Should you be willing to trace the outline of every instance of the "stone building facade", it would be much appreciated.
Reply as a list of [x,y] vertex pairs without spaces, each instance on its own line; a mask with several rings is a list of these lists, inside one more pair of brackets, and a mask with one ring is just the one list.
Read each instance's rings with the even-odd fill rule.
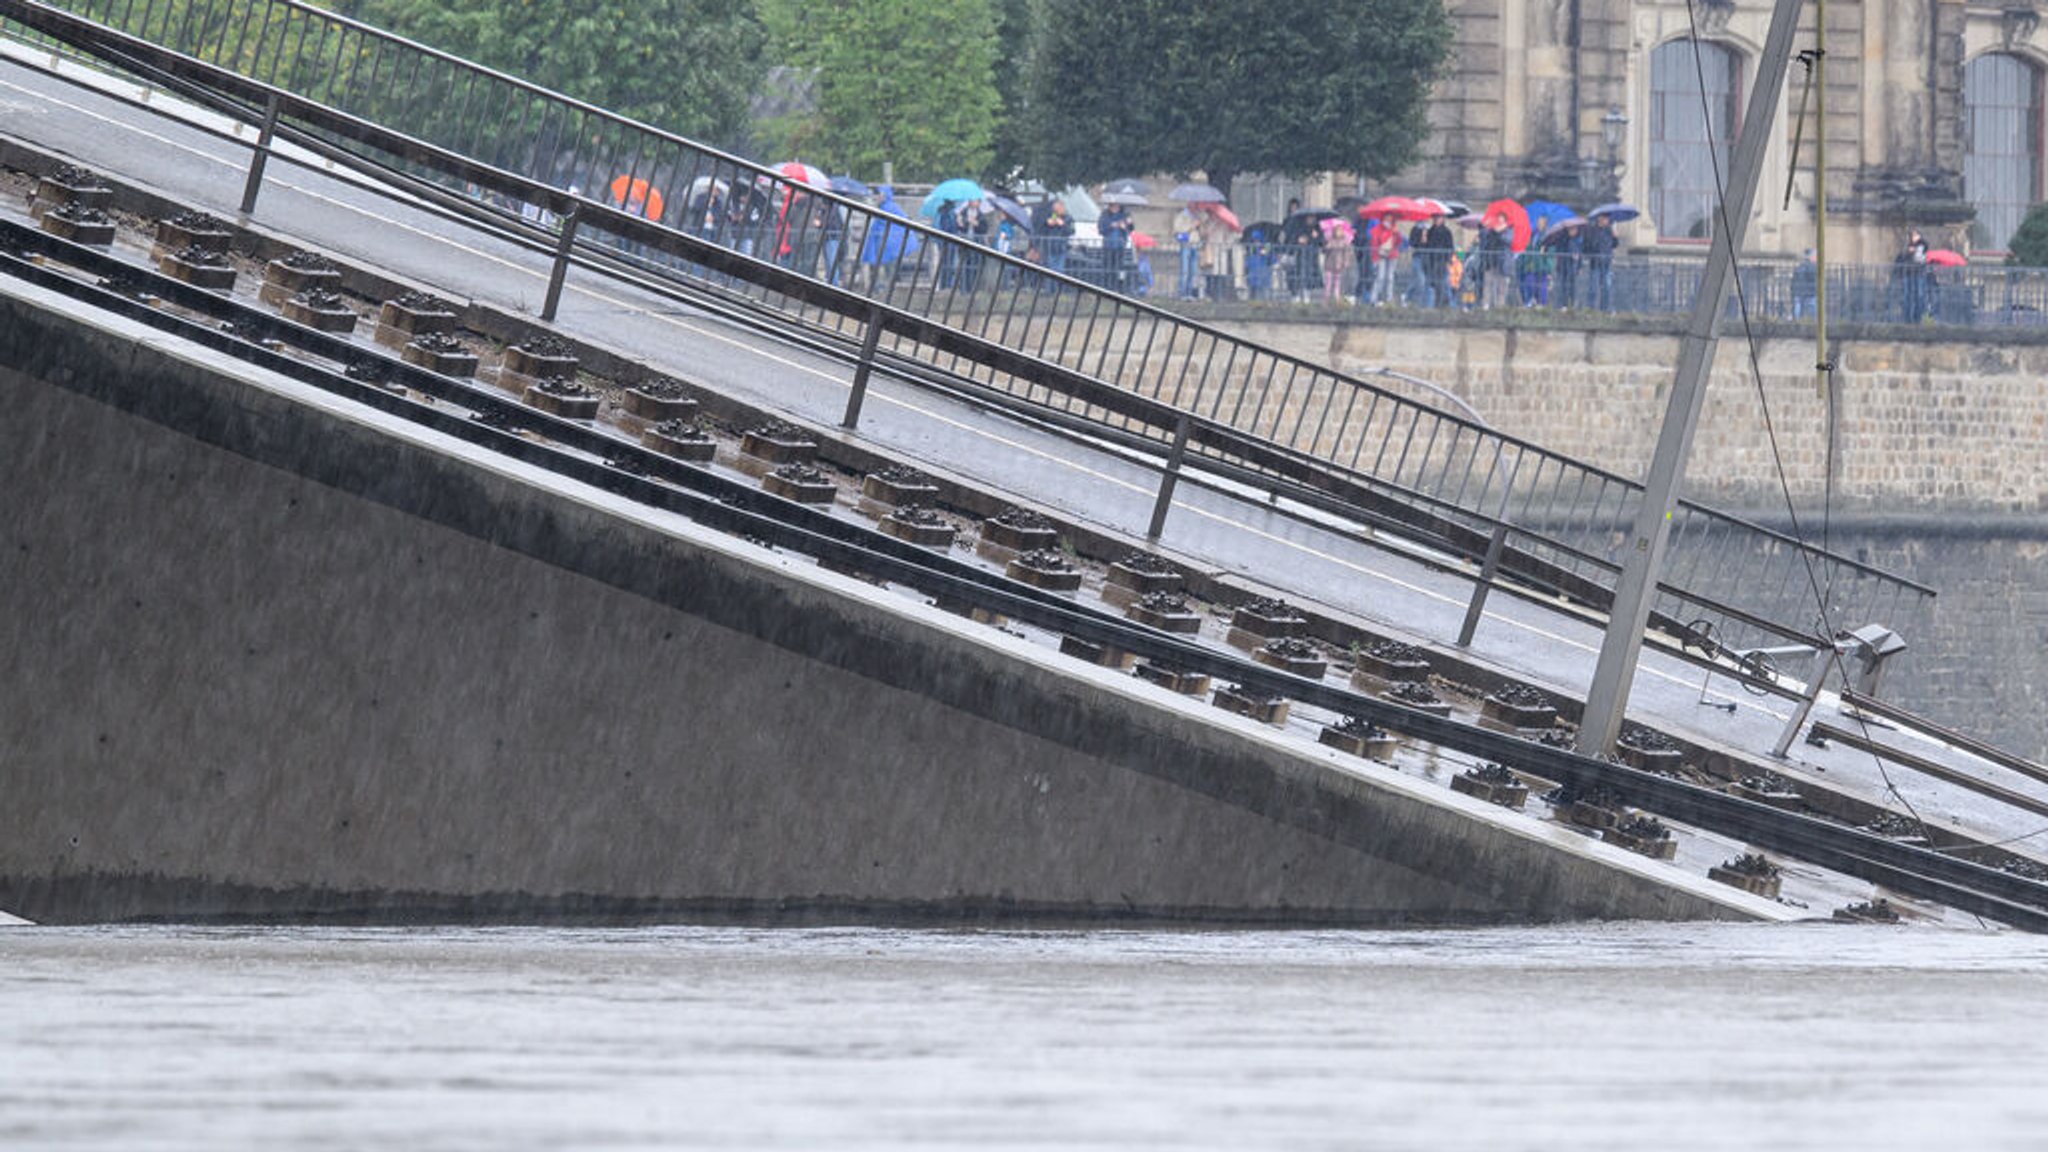
[[[1622,230],[1625,244],[1674,252],[1705,246],[1713,185],[1712,152],[1725,170],[1771,15],[1767,0],[1446,0],[1457,31],[1451,60],[1433,95],[1423,159],[1387,186],[1480,202],[1498,196],[1554,199],[1583,207],[1610,197],[1639,205],[1645,214]],[[2033,0],[1834,0],[1828,6],[1826,85],[1830,259],[1882,264],[1898,250],[1908,228],[1920,228],[1934,247],[2001,251],[2027,206],[2042,198],[2043,80],[2048,41]],[[1794,155],[1805,68],[1795,61],[1771,138],[1750,243],[1756,251],[1795,254],[1814,242],[1814,129],[1810,120]],[[1803,10],[1798,49],[1814,48],[1814,6]]]

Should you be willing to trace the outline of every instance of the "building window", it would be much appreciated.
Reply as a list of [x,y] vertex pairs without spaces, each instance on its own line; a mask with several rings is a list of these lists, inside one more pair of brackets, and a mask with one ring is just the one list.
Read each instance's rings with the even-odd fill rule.
[[2043,87],[2041,70],[2014,55],[1992,52],[1966,64],[1963,89],[1964,128],[1963,195],[1978,213],[1970,231],[1973,248],[2004,250],[2030,206],[2041,198],[2042,173]]
[[[1656,47],[1650,59],[1651,96],[1649,130],[1649,211],[1663,239],[1709,239],[1719,197],[1715,170],[1725,182],[1737,129],[1741,58],[1733,49],[1701,40],[1696,63],[1693,40],[1685,37]],[[1701,78],[1705,82],[1705,100],[1701,95]]]

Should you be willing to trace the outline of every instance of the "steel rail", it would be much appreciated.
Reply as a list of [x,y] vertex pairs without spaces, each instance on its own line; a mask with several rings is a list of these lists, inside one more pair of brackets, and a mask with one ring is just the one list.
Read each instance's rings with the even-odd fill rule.
[[[942,556],[699,468],[690,467],[583,425],[535,411],[484,388],[436,374],[334,335],[323,333],[12,222],[0,221],[0,271],[386,413],[717,529],[811,556],[823,564],[918,589],[942,602],[973,606],[1044,629],[1122,650],[1161,665],[1227,679],[1250,690],[1353,716],[1424,741],[1577,787],[1609,789],[1624,801],[1706,830],[2031,931],[2048,932],[2048,885],[1962,859],[1752,802],[1720,792],[1414,709],[1215,651]],[[299,349],[338,363],[375,362],[393,380],[465,408],[507,416],[560,442],[557,448],[415,401],[324,367],[27,260],[16,252],[31,252],[147,292],[211,318],[236,320],[239,332],[267,332]]]

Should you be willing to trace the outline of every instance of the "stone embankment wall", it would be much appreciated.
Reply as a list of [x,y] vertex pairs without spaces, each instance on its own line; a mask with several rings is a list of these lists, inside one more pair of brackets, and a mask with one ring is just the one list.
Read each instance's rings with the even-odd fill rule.
[[1735,915],[1733,896],[1455,794],[1218,719],[1214,709],[762,548],[520,470],[485,450],[385,422],[226,362],[185,360],[162,338],[0,295],[0,482],[12,506],[0,529],[0,752],[0,907],[51,923],[128,917],[295,916],[449,920],[572,916],[960,922],[1010,917],[1313,923]]
[[[2037,333],[1972,333],[1969,341],[1934,339],[1931,333],[1848,335],[1837,343],[1836,506],[1886,511],[2048,511],[2048,342]],[[1384,367],[1428,380],[1465,399],[1495,428],[1636,479],[1646,472],[1681,343],[1675,329],[1580,330],[1451,323],[1443,327],[1405,327],[1383,323],[1306,322],[1242,309],[1215,318],[1224,329],[1308,360],[1356,373]],[[1738,328],[1721,341],[1689,473],[1692,491],[1704,500],[1733,507],[1781,507],[1766,413],[1795,499],[1814,501],[1826,486],[1826,410],[1816,391],[1812,336],[1785,332],[1764,337],[1757,346],[1762,396]]]

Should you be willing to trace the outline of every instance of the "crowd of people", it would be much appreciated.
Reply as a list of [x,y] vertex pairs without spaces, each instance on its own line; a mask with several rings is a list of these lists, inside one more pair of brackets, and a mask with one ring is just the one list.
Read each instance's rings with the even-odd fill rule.
[[[1097,239],[1079,240],[1075,218],[1060,194],[1041,195],[1030,206],[996,195],[924,201],[915,215],[898,203],[890,186],[872,190],[872,213],[780,184],[709,179],[687,197],[682,223],[704,239],[842,284],[867,288],[908,282],[958,294],[1018,284],[1016,265],[989,259],[991,251],[1133,296],[1153,294],[1153,253],[1172,256],[1173,292],[1181,298],[1317,301],[1371,307],[1487,309],[1515,307],[1612,311],[1615,304],[1616,219],[1605,211],[1548,222],[1460,212],[1368,216],[1304,209],[1293,199],[1282,222],[1245,225],[1205,204],[1181,204],[1170,221],[1171,240],[1141,233],[1123,202],[1110,199],[1094,222]],[[1884,308],[1896,320],[1917,324],[1953,310],[1938,272],[1959,258],[1913,232],[1893,263]],[[1778,314],[1797,319],[1813,315],[1819,293],[1812,251],[1789,273],[1789,296],[1776,296]],[[1031,286],[1042,292],[1059,292],[1059,281],[1044,278]],[[930,232],[909,226],[918,217]]]
[[1574,217],[1519,245],[1512,221],[1505,217],[1481,219],[1469,240],[1446,213],[1408,221],[1389,215],[1356,221],[1301,210],[1299,201],[1291,201],[1286,220],[1277,226],[1255,225],[1246,230],[1241,245],[1246,293],[1255,299],[1350,301],[1362,306],[1485,309],[1510,306],[1611,309],[1613,258],[1617,243],[1610,216],[1598,214],[1583,222]]

